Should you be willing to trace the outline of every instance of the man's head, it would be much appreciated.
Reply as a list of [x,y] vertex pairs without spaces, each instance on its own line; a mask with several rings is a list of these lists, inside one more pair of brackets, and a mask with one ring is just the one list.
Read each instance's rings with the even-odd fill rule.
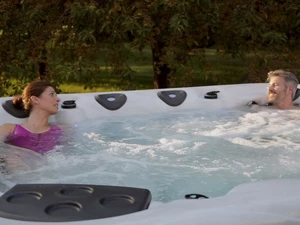
[[268,88],[268,99],[269,103],[271,103],[276,107],[280,109],[287,109],[292,108],[293,104],[293,98],[297,89],[298,84],[298,80],[294,74],[290,72],[282,71],[284,70],[277,70],[273,71],[269,71],[267,80],[269,81]]

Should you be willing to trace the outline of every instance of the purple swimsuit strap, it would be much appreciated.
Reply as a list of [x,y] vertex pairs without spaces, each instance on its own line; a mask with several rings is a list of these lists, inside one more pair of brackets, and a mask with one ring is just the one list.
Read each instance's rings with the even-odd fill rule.
[[59,126],[55,125],[51,125],[50,129],[49,130],[42,133],[33,133],[28,130],[21,125],[17,124],[16,124],[14,129],[12,133],[13,134],[27,135],[30,134],[38,134],[36,135],[47,134],[45,133],[58,130],[62,130],[61,129]]

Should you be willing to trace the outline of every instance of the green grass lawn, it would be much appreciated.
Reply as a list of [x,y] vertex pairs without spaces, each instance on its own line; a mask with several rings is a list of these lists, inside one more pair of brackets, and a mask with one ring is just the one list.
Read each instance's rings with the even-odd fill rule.
[[[121,83],[121,78],[111,74],[110,68],[105,66],[104,60],[106,52],[104,51],[100,53],[97,59],[97,65],[100,69],[99,74],[97,71],[97,82],[94,82],[93,88],[84,88],[86,81],[84,80],[84,76],[79,75],[78,79],[70,77],[67,82],[62,83],[58,86],[62,93],[75,93],[98,92],[105,92],[129,90],[136,90],[153,89],[153,79],[152,56],[150,48],[145,48],[142,53],[138,52],[134,52],[135,56],[129,57],[127,63],[133,72],[130,83],[129,82]],[[243,59],[235,58],[218,53],[215,49],[205,49],[205,60],[200,60],[196,57],[192,57],[189,61],[189,66],[194,70],[187,75],[177,75],[171,83],[173,88],[174,87],[196,86],[226,84],[243,83],[245,75],[246,77]],[[13,88],[8,88],[9,96],[13,95]],[[16,84],[17,80],[13,78],[11,78],[12,83]],[[179,69],[179,74],[185,74],[184,67],[181,72]],[[61,75],[67,74],[69,71],[62,71]],[[51,67],[60,66],[58,61],[55,66],[51,64]]]
[[[225,56],[220,54],[214,49],[205,49],[205,63],[193,57],[188,64],[195,69],[190,77],[180,76],[176,77],[174,85],[175,87],[190,86],[198,86],[207,85],[224,84],[243,83],[245,75],[246,77],[243,59],[237,58],[233,58],[230,56]],[[128,64],[135,73],[132,77],[131,83],[129,87],[120,84],[120,79],[111,75],[109,72],[109,68],[105,68],[104,63],[100,63],[102,70],[100,81],[94,88],[83,89],[84,85],[80,84],[80,82],[73,82],[61,84],[60,87],[63,93],[99,92],[114,91],[118,91],[131,89],[140,90],[153,88],[153,75],[151,53],[150,49],[146,48],[143,52],[143,60],[128,60]]]

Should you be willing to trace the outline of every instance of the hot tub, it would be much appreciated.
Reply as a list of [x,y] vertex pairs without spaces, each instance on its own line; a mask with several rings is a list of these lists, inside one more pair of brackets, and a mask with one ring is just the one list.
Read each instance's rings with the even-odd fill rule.
[[[249,106],[248,103],[253,100],[263,101],[266,94],[266,84],[239,84],[201,87],[105,93],[67,94],[58,95],[61,99],[61,107],[58,114],[51,117],[50,123],[69,125],[70,138],[65,146],[60,146],[52,153],[45,156],[47,163],[31,170],[3,176],[3,193],[16,184],[39,184],[33,189],[42,195],[32,194],[28,196],[40,199],[44,192],[38,189],[38,185],[49,184],[77,184],[80,190],[91,190],[85,186],[102,185],[109,185],[109,188],[118,187],[133,187],[131,194],[146,190],[141,197],[148,201],[144,206],[143,210],[114,217],[82,220],[66,220],[65,223],[78,224],[220,224],[288,224],[299,223],[298,190],[300,186],[299,173],[300,175],[297,134],[298,128],[298,110],[280,111],[257,105]],[[0,122],[20,123],[26,119],[22,114],[10,108],[10,98],[1,98],[2,108]],[[38,216],[33,220],[23,217],[10,217],[7,212],[0,214],[2,224],[28,224],[41,223],[54,224],[56,220],[39,220]],[[55,218],[57,205],[42,209],[49,218]],[[210,198],[185,199],[185,194],[202,194]],[[63,206],[79,211],[81,206],[75,202]],[[5,204],[11,204],[11,195]],[[134,202],[127,197],[125,202]],[[28,156],[31,161],[36,159]]]

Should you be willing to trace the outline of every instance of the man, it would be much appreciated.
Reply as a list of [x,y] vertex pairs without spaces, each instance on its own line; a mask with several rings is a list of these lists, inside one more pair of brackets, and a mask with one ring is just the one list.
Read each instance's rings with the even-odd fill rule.
[[294,109],[294,105],[293,102],[299,81],[293,73],[284,71],[282,70],[276,70],[274,71],[269,71],[267,81],[269,81],[268,88],[268,103],[273,105],[275,108],[284,110],[289,109]]

